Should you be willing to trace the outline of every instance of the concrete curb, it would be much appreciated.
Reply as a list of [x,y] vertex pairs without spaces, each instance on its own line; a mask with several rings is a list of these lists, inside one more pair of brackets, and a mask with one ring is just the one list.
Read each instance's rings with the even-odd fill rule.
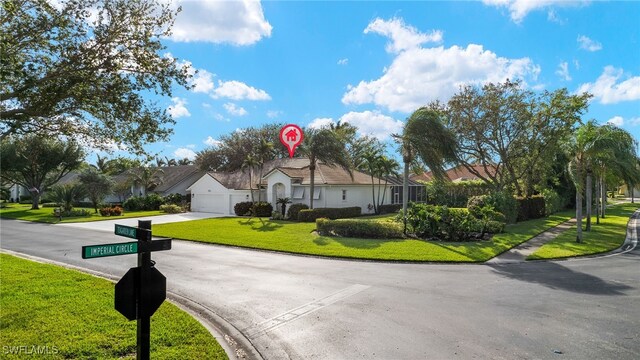
[[[263,360],[264,358],[248,339],[236,328],[230,323],[205,306],[189,299],[181,295],[168,291],[166,296],[170,302],[193,317],[205,327],[218,342],[225,351],[230,359],[248,359]],[[59,266],[65,268],[78,271],[116,283],[120,279],[115,276],[98,271],[43,258],[5,249],[0,249],[0,253],[6,254],[32,261]]]

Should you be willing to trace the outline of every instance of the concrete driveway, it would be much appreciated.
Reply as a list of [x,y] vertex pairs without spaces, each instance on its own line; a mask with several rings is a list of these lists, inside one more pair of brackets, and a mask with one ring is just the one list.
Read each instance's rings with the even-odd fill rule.
[[210,213],[196,212],[187,212],[189,213],[172,214],[134,218],[124,218],[113,220],[108,220],[91,222],[77,223],[65,223],[54,225],[57,227],[75,228],[99,231],[103,231],[114,232],[114,225],[116,224],[130,226],[137,226],[139,220],[151,220],[153,224],[158,224],[179,222],[202,219],[229,216],[227,215]]

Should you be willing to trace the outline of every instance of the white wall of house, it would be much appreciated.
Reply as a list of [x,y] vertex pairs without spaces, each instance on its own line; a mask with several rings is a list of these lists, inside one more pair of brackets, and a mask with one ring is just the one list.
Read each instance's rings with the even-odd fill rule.
[[[228,215],[234,215],[234,206],[239,202],[251,201],[251,194],[249,190],[239,190],[227,189],[210,175],[204,175],[189,188],[191,195],[191,211],[198,212],[203,212],[218,213]],[[257,191],[253,190],[256,202],[258,197]],[[264,191],[261,196],[264,198],[266,195]]]

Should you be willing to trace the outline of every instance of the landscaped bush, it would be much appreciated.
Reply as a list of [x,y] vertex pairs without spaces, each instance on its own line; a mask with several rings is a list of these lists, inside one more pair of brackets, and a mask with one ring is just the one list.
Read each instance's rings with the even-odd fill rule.
[[164,203],[164,199],[158,194],[154,193],[150,193],[145,196],[141,197],[137,196],[133,196],[129,198],[123,203],[124,209],[129,211],[150,210],[159,210],[160,206]]
[[567,195],[563,195],[565,196],[560,196],[555,190],[551,189],[545,189],[541,192],[544,199],[545,205],[545,215],[550,215],[558,212],[567,208],[570,202]]
[[[493,211],[491,207],[486,206],[477,211],[481,218],[478,218],[467,209],[461,208],[449,208],[445,206],[436,206],[432,205],[411,203],[407,211],[407,226],[409,232],[420,238],[445,240],[454,241],[462,241],[473,240],[483,238],[486,233],[498,233],[504,230],[504,222],[494,220],[502,218],[500,213]],[[404,214],[400,213],[397,219],[402,219]]]
[[162,204],[164,205],[160,205],[160,210],[166,213],[172,214],[181,213],[183,212],[182,208],[178,205],[174,204]]
[[379,215],[380,214],[386,214],[395,213],[402,209],[402,204],[385,204],[378,206]]
[[349,219],[331,220],[324,218],[318,218],[316,224],[318,233],[325,236],[330,235],[347,237],[366,238],[403,238],[403,233],[402,224],[394,221],[384,220],[379,221],[373,220]]
[[514,223],[517,221],[518,211],[518,204],[516,200],[512,195],[505,192],[497,192],[487,195],[486,200],[485,199],[486,204],[491,206],[497,211],[505,215],[506,217],[507,223]]
[[315,222],[318,218],[340,219],[347,218],[356,217],[361,215],[361,207],[346,207],[344,208],[326,208],[306,209],[300,210],[298,216],[298,220],[304,222]]
[[541,218],[545,216],[545,202],[543,196],[539,195],[528,198],[522,198],[520,197],[516,199],[518,204],[518,214],[517,221],[524,221],[532,219],[536,219]]
[[251,209],[253,203],[249,201],[250,202],[240,202],[235,204],[234,207],[234,212],[237,216],[241,216],[250,215]]
[[63,211],[62,214],[63,217],[71,217],[90,216],[91,212],[85,209],[73,209],[71,210]]
[[288,210],[287,211],[287,218],[291,220],[298,220],[298,216],[300,211],[304,209],[309,209],[308,205],[299,203],[301,204],[295,203],[297,204],[292,204],[290,205]]
[[99,213],[103,216],[118,216],[122,215],[123,211],[122,207],[117,206],[114,206],[110,207],[103,207],[99,209]]
[[184,195],[177,193],[173,193],[175,194],[171,194],[164,197],[164,204],[169,204],[182,205],[183,201],[187,200],[185,199]]
[[284,219],[284,215],[279,211],[273,211],[271,215],[270,220],[282,220]]
[[50,208],[61,207],[61,205],[60,203],[52,202],[48,202],[40,205],[41,207],[46,208]]
[[446,182],[434,180],[426,183],[427,203],[437,205],[452,207],[465,207],[469,198],[475,196],[489,194],[490,188],[485,182],[478,180],[474,180],[454,182]]
[[273,207],[270,203],[266,202],[255,203],[255,216],[260,217],[270,217],[273,211]]

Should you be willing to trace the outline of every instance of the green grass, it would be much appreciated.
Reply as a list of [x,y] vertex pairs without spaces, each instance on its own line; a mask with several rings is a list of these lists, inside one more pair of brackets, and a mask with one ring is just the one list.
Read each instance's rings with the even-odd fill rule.
[[[0,253],[0,263],[2,270],[0,274],[0,343],[5,346],[49,347],[49,356],[35,356],[56,359],[79,358],[92,359],[135,358],[136,344],[136,322],[127,320],[113,308],[114,284],[108,281],[74,271],[51,265],[33,262]],[[172,304],[165,302],[151,319],[151,359],[227,359],[225,352],[207,330],[193,318]],[[3,359],[14,359],[34,356],[7,354],[3,347]]]
[[507,226],[506,232],[495,236],[491,241],[471,242],[435,242],[411,239],[363,239],[319,236],[313,233],[316,223],[300,223],[241,218],[219,218],[198,220],[186,222],[153,225],[153,235],[195,241],[285,252],[333,257],[401,261],[466,262],[483,262],[527,240],[545,230],[555,226],[571,218],[571,211],[554,215],[548,218],[529,221]]
[[628,221],[633,212],[640,207],[640,204],[635,204],[628,203],[624,204],[616,205],[608,209],[605,218],[600,220],[600,224],[595,224],[595,216],[592,220],[592,230],[589,232],[583,231],[583,243],[575,243],[577,227],[575,226],[567,230],[554,239],[548,242],[527,258],[527,260],[548,259],[582,256],[597,254],[607,252],[615,249],[621,246],[625,240]]
[[[95,214],[93,208],[83,208],[91,213],[90,216],[73,217],[63,218],[61,222],[58,217],[53,216],[54,208],[45,208],[41,207],[37,210],[31,210],[31,205],[27,204],[7,204],[5,208],[0,208],[0,218],[17,219],[27,221],[47,223],[64,223],[87,222],[109,220],[115,220],[125,218],[140,217],[147,216],[166,215],[166,213],[159,211],[125,211],[123,215],[119,216],[108,216],[104,217],[99,214]],[[83,209],[81,208],[74,208],[77,209]]]

